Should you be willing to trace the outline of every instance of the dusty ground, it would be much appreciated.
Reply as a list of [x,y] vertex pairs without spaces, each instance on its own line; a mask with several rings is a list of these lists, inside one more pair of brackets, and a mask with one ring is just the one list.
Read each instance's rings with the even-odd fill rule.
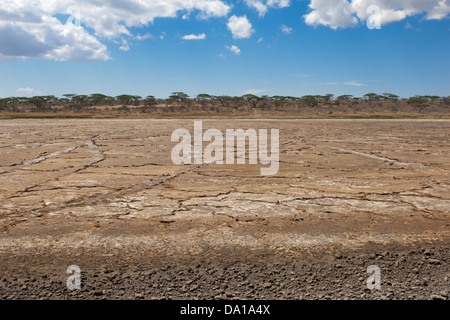
[[[193,120],[3,120],[0,126],[0,299],[44,298],[173,299],[197,298],[234,299],[312,299],[321,298],[344,299],[445,299],[449,298],[450,120],[374,120],[212,120],[203,122],[204,129],[280,129],[280,169],[276,176],[260,176],[260,165],[173,165],[170,158],[173,143],[169,139],[175,128],[186,128],[193,133]],[[81,270],[82,290],[69,291],[66,286],[68,265],[78,265]],[[381,289],[369,290],[366,285],[367,269],[372,264],[381,269]]]

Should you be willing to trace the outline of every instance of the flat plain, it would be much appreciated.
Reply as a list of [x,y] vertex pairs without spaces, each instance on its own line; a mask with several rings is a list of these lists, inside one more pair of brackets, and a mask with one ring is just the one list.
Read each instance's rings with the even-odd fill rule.
[[[174,165],[171,160],[172,132],[181,127],[193,132],[193,120],[56,120],[27,119],[0,121],[0,297],[4,299],[73,299],[96,298],[121,299],[214,299],[447,299],[449,283],[450,189],[450,120],[203,120],[203,129],[280,129],[279,172],[272,176],[261,176],[260,165]],[[66,286],[69,265],[78,265],[82,273],[82,288],[71,292]],[[373,291],[367,288],[367,267],[377,265],[381,271],[381,288]]]

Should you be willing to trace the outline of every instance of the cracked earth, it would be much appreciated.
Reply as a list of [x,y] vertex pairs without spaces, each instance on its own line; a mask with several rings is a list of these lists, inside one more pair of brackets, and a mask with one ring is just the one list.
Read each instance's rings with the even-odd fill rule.
[[[7,299],[39,298],[74,299],[97,298],[124,299],[132,298],[153,299],[196,298],[237,299],[313,299],[320,298],[343,299],[365,298],[374,299],[447,299],[449,282],[450,172],[450,120],[204,120],[202,129],[280,129],[280,165],[278,173],[272,176],[260,176],[260,165],[173,165],[170,156],[174,144],[170,138],[174,130],[185,127],[193,134],[193,120],[9,120],[0,122],[0,297]],[[69,291],[66,287],[66,270],[69,265],[78,265],[82,272],[82,290]],[[366,270],[371,264],[381,267],[382,282],[380,290],[368,290],[365,282],[368,277]]]

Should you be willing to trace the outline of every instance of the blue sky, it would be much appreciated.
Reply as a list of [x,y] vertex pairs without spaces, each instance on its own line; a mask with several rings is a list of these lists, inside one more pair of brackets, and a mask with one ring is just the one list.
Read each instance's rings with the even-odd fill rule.
[[[134,0],[104,0],[101,7],[94,1],[65,1],[17,0],[2,0],[0,8],[0,97],[75,93],[79,94],[100,93],[111,95],[126,93],[164,98],[174,91],[182,91],[194,96],[200,93],[219,95],[241,95],[247,93],[262,95],[352,94],[359,97],[369,92],[383,93],[388,92],[404,97],[420,94],[450,96],[450,1],[434,0],[425,1],[348,0],[253,0],[231,1],[209,0],[149,0],[140,5]],[[380,11],[367,12],[368,5],[376,4]],[[380,24],[381,29],[368,29],[367,18],[370,24]]]

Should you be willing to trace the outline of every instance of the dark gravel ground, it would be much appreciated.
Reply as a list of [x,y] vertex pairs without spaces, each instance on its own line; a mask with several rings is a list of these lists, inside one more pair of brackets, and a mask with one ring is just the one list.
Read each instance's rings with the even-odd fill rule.
[[[307,254],[288,255],[266,251],[251,251],[244,249],[206,249],[201,255],[188,257],[156,256],[145,253],[122,254],[109,256],[104,253],[85,252],[74,255],[45,252],[12,256],[5,253],[1,253],[0,298],[9,300],[36,299],[170,299],[270,300],[351,299],[449,299],[449,245],[444,243],[410,245],[369,246],[356,250],[342,250],[337,253],[323,253],[319,251]],[[81,269],[81,290],[67,290],[66,282],[70,274],[66,273],[67,266],[77,264]],[[377,265],[381,271],[381,289],[369,290],[366,283],[369,276],[366,269],[371,265]]]

